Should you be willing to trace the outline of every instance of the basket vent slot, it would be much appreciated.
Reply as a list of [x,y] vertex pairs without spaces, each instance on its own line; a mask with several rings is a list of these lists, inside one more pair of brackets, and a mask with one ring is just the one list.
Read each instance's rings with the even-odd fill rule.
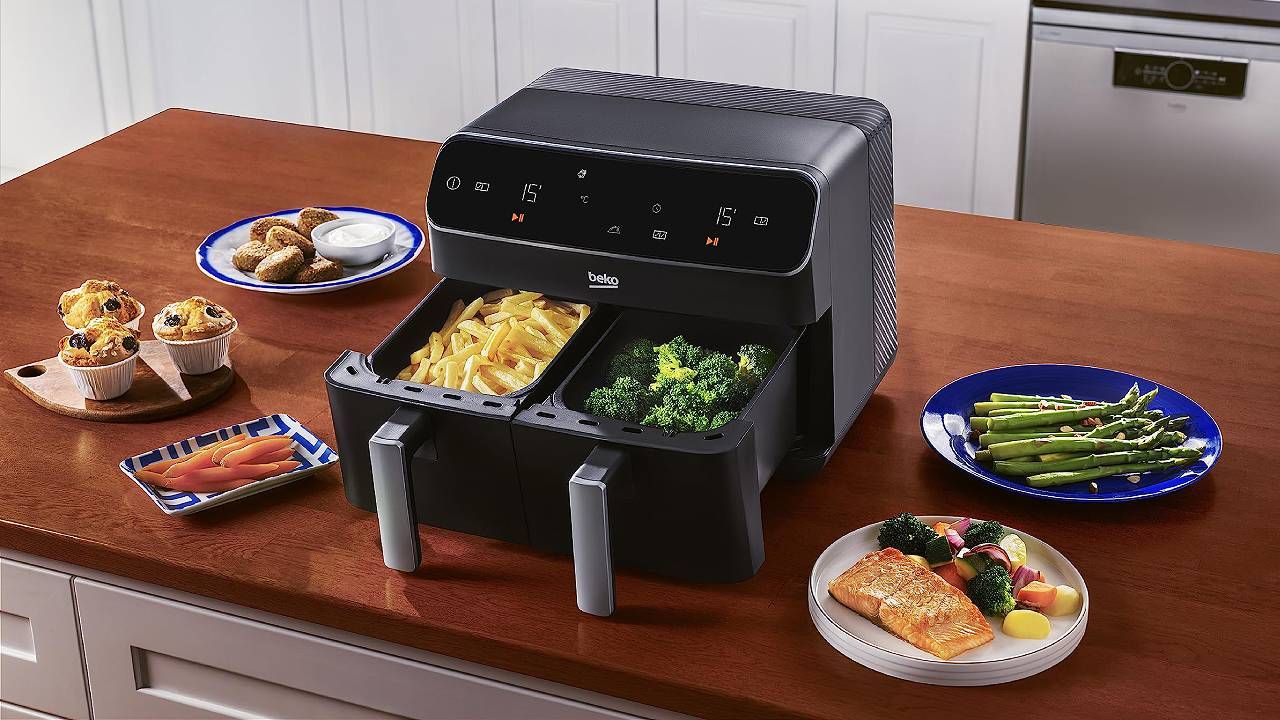
[[444,393],[443,396],[444,398],[457,401],[462,399],[460,395],[455,394],[451,393]]
[[551,419],[555,419],[556,415],[553,413],[543,411],[539,411],[535,414],[539,417]]
[[422,389],[423,388],[410,385],[405,385],[404,388],[405,390],[417,393],[421,393]]
[[597,421],[583,418],[578,420],[579,424],[591,426],[598,426],[599,424]]

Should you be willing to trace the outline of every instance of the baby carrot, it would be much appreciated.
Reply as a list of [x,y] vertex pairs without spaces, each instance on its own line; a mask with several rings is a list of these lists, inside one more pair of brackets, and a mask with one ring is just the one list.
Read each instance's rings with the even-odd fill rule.
[[147,472],[161,474],[173,465],[183,461],[190,456],[178,456],[180,457],[155,462],[141,468],[140,472]]
[[203,468],[208,468],[214,465],[212,458],[215,448],[207,448],[198,452],[192,454],[183,459],[183,461],[175,464],[166,469],[164,473],[164,477],[171,478],[183,475],[189,472]]
[[279,450],[291,447],[292,438],[280,436],[239,448],[229,453],[222,458],[222,465],[229,467],[249,463],[260,457]]
[[290,446],[277,451],[272,452],[254,459],[254,464],[264,464],[280,462],[290,460],[293,455],[293,450]]

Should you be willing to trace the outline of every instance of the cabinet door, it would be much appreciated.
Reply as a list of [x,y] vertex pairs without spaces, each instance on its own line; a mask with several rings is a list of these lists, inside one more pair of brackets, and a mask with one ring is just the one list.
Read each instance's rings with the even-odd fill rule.
[[130,92],[134,113],[139,120],[171,106],[300,123],[346,128],[348,120],[341,9],[339,0],[220,0],[122,0]]
[[665,76],[826,92],[832,92],[835,61],[835,38],[836,0],[659,0],[659,74]]
[[840,0],[836,89],[841,94],[864,95],[885,103],[892,115],[896,201],[906,204],[1007,217],[1015,214],[1029,10],[1028,0],[970,0],[946,3],[940,0]]
[[463,673],[387,655],[313,636],[88,580],[77,578],[74,584],[95,719],[160,720],[174,718],[270,717],[311,718],[554,718],[569,720],[621,719],[630,716]]
[[123,58],[123,48],[111,28],[118,28],[118,13],[112,15],[110,5],[89,0],[5,0],[0,3],[0,183],[104,136],[130,122],[127,97],[103,93],[100,77],[100,64],[104,59],[101,80],[105,82],[117,77],[111,58]]
[[[88,720],[89,711],[73,602],[71,576],[0,558],[0,700],[27,708],[63,717]],[[19,716],[20,710],[5,715]]]
[[494,0],[498,93],[500,98],[504,98],[554,67],[571,67],[653,75],[657,68],[656,43],[656,8],[652,0]]
[[486,111],[496,102],[496,86],[492,3],[464,0],[343,0],[342,10],[350,104],[351,129],[389,135],[439,141],[470,120]]

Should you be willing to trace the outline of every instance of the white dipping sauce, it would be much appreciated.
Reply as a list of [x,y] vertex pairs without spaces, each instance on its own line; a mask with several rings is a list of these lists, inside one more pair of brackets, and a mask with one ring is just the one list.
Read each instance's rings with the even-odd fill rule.
[[325,235],[324,240],[327,244],[342,247],[361,247],[373,245],[383,240],[391,234],[391,230],[385,226],[373,223],[354,223],[333,228]]

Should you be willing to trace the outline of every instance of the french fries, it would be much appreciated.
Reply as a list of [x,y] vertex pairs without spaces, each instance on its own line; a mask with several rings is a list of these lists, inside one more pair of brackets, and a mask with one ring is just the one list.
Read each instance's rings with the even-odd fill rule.
[[496,289],[465,304],[461,299],[455,301],[440,330],[432,333],[422,347],[410,354],[409,363],[396,377],[401,380],[493,395],[503,395],[521,389],[535,380],[590,314],[590,306],[548,298],[537,292]]

